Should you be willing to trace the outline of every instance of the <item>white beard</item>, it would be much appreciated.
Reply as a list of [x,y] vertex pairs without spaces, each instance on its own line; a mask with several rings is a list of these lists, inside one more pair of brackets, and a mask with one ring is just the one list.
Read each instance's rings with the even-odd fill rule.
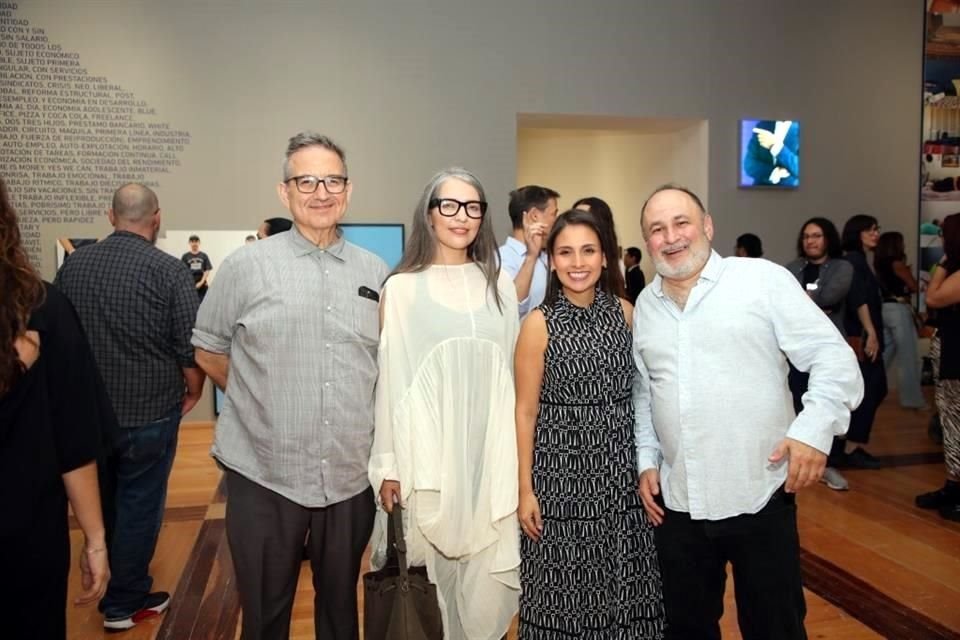
[[691,244],[688,248],[690,253],[687,259],[679,265],[671,265],[661,258],[663,252],[657,255],[651,256],[656,270],[662,277],[675,280],[682,280],[688,278],[702,268],[708,260],[710,255],[710,246],[706,243],[696,245]]

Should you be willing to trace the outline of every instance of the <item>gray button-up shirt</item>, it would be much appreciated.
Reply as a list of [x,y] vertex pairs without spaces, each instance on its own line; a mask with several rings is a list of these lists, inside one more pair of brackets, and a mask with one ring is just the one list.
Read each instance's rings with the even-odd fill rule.
[[376,358],[379,328],[377,293],[387,275],[387,266],[379,257],[342,239],[324,249],[314,246],[295,228],[239,249],[225,259],[199,311],[192,342],[201,349],[230,356],[226,398],[216,428],[212,454],[221,464],[305,507],[324,507],[353,497],[368,487],[367,469],[374,424],[374,389],[378,371]]

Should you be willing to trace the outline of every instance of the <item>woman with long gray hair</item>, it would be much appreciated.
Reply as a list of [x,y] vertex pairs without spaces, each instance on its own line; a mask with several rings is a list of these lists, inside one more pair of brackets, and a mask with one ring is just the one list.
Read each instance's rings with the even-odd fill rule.
[[409,565],[425,565],[430,581],[436,584],[446,640],[503,637],[518,609],[519,567],[517,455],[514,422],[513,353],[519,328],[516,292],[511,278],[499,269],[495,241],[483,188],[475,176],[461,168],[441,170],[428,183],[414,212],[411,236],[402,259],[381,292],[381,329],[374,443],[369,468],[370,483],[379,493],[380,507],[374,528],[372,564],[377,568],[386,562],[387,513],[402,506]]

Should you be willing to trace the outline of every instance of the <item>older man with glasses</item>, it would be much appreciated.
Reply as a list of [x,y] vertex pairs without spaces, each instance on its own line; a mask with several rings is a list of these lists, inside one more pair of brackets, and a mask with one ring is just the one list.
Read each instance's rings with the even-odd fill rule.
[[388,272],[382,259],[344,240],[337,226],[348,206],[352,190],[342,149],[326,136],[306,132],[290,138],[278,195],[293,216],[293,228],[228,256],[200,310],[193,339],[198,363],[225,392],[225,402],[218,421],[212,454],[225,471],[227,486],[226,526],[243,610],[242,635],[243,640],[287,639],[305,537],[309,534],[309,553],[313,569],[315,630],[317,638],[358,639],[356,587],[362,555],[372,530],[375,502],[366,474],[373,433],[374,388],[377,376],[378,312],[379,289]]

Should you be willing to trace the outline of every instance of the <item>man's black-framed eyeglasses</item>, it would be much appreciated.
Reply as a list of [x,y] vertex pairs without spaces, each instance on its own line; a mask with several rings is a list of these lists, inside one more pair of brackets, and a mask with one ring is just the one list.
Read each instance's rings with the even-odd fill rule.
[[302,175],[285,179],[285,182],[294,181],[297,189],[300,193],[309,194],[316,192],[322,182],[327,192],[332,195],[343,193],[349,180],[347,176],[335,175],[330,175],[323,178],[311,175]]
[[478,219],[483,218],[489,203],[481,201],[467,201],[465,202],[450,198],[433,198],[429,204],[430,208],[437,208],[439,213],[445,217],[455,217],[462,207],[465,211],[468,218]]

